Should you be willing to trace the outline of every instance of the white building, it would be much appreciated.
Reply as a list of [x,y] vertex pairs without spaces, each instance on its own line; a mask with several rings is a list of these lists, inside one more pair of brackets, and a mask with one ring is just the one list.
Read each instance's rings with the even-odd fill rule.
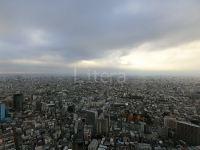
[[95,139],[94,138],[90,144],[89,143],[88,150],[97,150],[98,146],[98,141]]

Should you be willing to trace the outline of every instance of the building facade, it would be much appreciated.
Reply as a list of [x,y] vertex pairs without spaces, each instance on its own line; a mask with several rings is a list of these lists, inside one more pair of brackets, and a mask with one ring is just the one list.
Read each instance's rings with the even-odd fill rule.
[[183,140],[183,141],[196,146],[200,145],[200,126],[186,122],[181,121],[177,121],[177,138],[181,140]]
[[2,103],[0,105],[0,121],[4,119],[5,119],[5,105],[6,104]]
[[166,117],[164,119],[164,126],[166,126],[173,129],[174,128],[176,128],[176,118]]
[[86,112],[86,123],[87,125],[91,125],[95,126],[96,124],[97,119],[98,115],[98,112],[97,111],[89,110],[87,111]]
[[14,94],[13,99],[13,107],[15,110],[19,110],[23,109],[23,103],[24,99],[23,94]]

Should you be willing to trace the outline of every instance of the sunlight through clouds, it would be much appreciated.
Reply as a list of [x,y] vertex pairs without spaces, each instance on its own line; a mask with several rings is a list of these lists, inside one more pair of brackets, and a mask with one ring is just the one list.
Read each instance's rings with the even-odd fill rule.
[[127,66],[127,68],[132,69],[153,70],[193,70],[199,63],[200,65],[200,60],[197,58],[200,58],[200,50],[199,52],[200,46],[200,41],[195,41],[197,42],[193,42],[186,44],[180,45],[180,46],[163,50],[159,50],[153,51],[154,50],[149,50],[148,46],[142,46],[140,47],[136,50],[134,50],[128,55],[120,58],[120,63],[123,65]]

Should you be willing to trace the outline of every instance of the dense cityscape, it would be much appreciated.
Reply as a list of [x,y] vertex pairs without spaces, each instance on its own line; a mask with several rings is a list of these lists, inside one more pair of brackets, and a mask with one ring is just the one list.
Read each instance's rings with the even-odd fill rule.
[[200,0],[92,0],[0,0],[0,150],[200,150],[200,14]]
[[2,75],[0,79],[0,97],[1,101],[0,108],[1,128],[0,149],[3,150],[41,150],[45,149],[54,150],[86,149],[91,150],[126,150],[152,150],[181,149],[200,150],[200,109],[199,105],[200,101],[200,78],[190,77],[170,77],[158,76],[150,77],[127,76],[124,82],[119,83],[117,76],[103,79],[108,82],[102,82],[101,77],[97,75],[97,79],[91,78],[89,81],[87,76],[77,76],[76,79],[72,76],[63,76],[21,75]]

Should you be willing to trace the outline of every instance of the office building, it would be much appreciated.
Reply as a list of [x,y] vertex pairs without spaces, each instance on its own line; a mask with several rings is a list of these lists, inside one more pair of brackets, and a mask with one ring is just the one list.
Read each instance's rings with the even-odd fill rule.
[[144,133],[145,132],[146,124],[145,122],[140,122],[141,126],[141,131]]
[[89,110],[87,111],[86,112],[86,123],[87,125],[91,125],[95,126],[96,124],[97,118],[98,116],[98,112],[94,110]]
[[109,129],[108,121],[109,120],[105,118],[103,119],[102,120],[102,124],[101,128],[102,130],[101,131],[105,133],[107,133]]
[[152,133],[151,126],[147,125],[146,124],[145,133],[151,134]]
[[100,113],[102,114],[98,117],[96,127],[97,134],[101,134],[103,131],[103,133],[107,133],[109,131],[110,123],[110,115],[106,113]]
[[158,130],[158,134],[161,139],[166,140],[168,137],[168,127],[163,126],[165,127],[160,127],[159,125]]
[[103,133],[102,132],[101,128],[103,127],[101,127],[102,121],[102,120],[98,118],[97,121],[96,128],[97,134]]
[[182,140],[188,143],[196,146],[200,145],[200,126],[186,122],[181,121],[177,121],[177,138],[180,140]]
[[117,121],[117,128],[118,128],[122,129],[122,119],[120,117]]
[[13,108],[16,110],[22,110],[23,108],[23,103],[24,99],[23,94],[14,94],[13,99]]
[[6,104],[2,103],[0,105],[0,121],[4,119],[5,119],[5,105]]

